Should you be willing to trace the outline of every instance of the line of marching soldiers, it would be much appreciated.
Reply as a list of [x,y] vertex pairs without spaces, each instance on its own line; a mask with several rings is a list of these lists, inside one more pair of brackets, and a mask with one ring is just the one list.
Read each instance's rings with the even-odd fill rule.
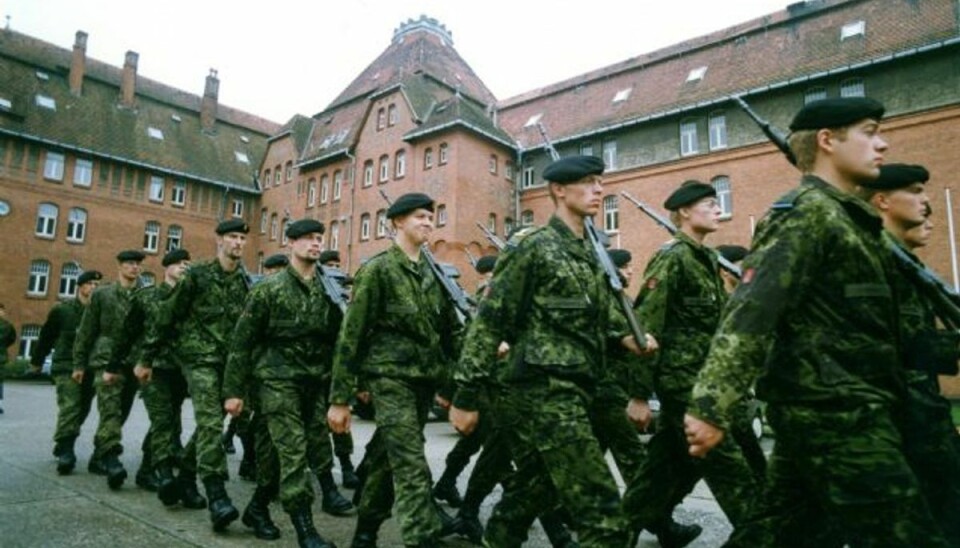
[[[353,511],[333,485],[329,433],[349,433],[353,404],[371,406],[377,427],[359,468],[354,548],[376,546],[381,523],[395,514],[406,546],[435,546],[451,533],[494,547],[520,546],[538,518],[554,546],[632,546],[645,528],[665,546],[685,546],[702,533],[699,525],[675,523],[672,511],[703,477],[734,528],[729,546],[959,546],[960,520],[951,519],[960,499],[959,439],[937,385],[937,373],[956,373],[957,335],[938,328],[936,311],[893,261],[893,248],[908,254],[928,241],[932,224],[924,184],[930,175],[921,166],[882,163],[888,146],[880,133],[883,105],[862,97],[810,102],[793,119],[789,144],[803,175],[800,185],[777,201],[759,225],[737,287],[728,297],[716,250],[703,243],[718,227],[720,211],[713,186],[688,180],[663,203],[679,232],[649,261],[633,308],[645,333],[638,341],[607,284],[594,251],[584,240],[585,219],[598,213],[603,195],[603,160],[582,155],[560,159],[543,171],[556,210],[546,225],[518,232],[498,258],[482,258],[477,267],[490,273],[474,318],[464,326],[421,251],[433,228],[434,200],[421,192],[402,195],[386,212],[396,234],[392,245],[363,264],[353,281],[350,305],[341,310],[316,282],[325,227],[309,218],[288,225],[289,264],[251,287],[240,263],[248,226],[237,219],[217,225],[218,257],[186,267],[189,255],[172,251],[164,260],[165,282],[150,290],[133,290],[143,255],[136,251],[119,254],[119,281],[93,290],[99,274],[83,273],[77,300],[54,308],[62,337],[39,345],[35,365],[53,343],[60,412],[55,452],[61,474],[73,470],[78,421],[95,385],[101,419],[90,467],[117,489],[127,476],[120,462],[120,430],[139,383],[151,421],[149,444],[161,502],[208,509],[214,530],[221,531],[241,515],[225,491],[226,459],[221,441],[224,412],[247,420],[256,438],[257,488],[242,517],[260,539],[278,538],[268,505],[278,498],[304,547],[333,546],[312,524],[312,472],[320,478],[324,511],[341,515]],[[449,420],[464,437],[448,458],[448,467],[435,486],[425,457],[423,428],[434,400],[449,409]],[[777,438],[767,461],[747,424],[754,387]],[[178,417],[187,393],[192,399],[198,428],[181,451]],[[478,519],[480,504],[499,482],[504,493],[484,527]],[[478,447],[483,447],[462,499],[455,487],[457,476]],[[654,391],[662,405],[658,428],[645,448],[637,435],[651,423]],[[609,449],[628,487],[622,497],[603,455]],[[629,252],[609,250],[625,281],[630,277]],[[437,498],[461,508],[454,519],[437,506]]]

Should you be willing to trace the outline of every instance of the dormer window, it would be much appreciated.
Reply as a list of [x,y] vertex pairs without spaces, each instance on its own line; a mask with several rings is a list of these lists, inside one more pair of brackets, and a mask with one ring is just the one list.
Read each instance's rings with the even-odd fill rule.
[[707,66],[703,66],[695,69],[691,70],[687,78],[686,82],[693,82],[698,81],[703,79],[707,70]]
[[863,36],[865,33],[865,23],[862,19],[856,22],[845,24],[842,28],[840,38],[841,41],[858,36]]
[[614,103],[622,102],[628,99],[632,91],[632,88],[626,88],[618,91],[613,100]]
[[55,100],[51,97],[39,94],[37,94],[35,99],[38,106],[52,110],[56,111],[56,104]]
[[544,113],[539,113],[530,117],[524,126],[525,128],[535,126],[541,119]]
[[162,130],[154,127],[148,127],[147,130],[148,136],[154,139],[163,140],[164,136]]

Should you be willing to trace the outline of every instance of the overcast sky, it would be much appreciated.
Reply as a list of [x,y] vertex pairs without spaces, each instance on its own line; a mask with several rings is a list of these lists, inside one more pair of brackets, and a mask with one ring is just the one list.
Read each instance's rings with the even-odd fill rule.
[[6,0],[0,6],[11,28],[71,50],[77,29],[89,33],[87,56],[121,67],[126,50],[139,52],[139,75],[200,95],[210,67],[219,70],[221,103],[282,123],[295,114],[312,115],[322,110],[370,63],[389,45],[394,29],[403,21],[425,14],[438,19],[453,35],[454,47],[500,100],[647,52],[782,10],[795,0],[525,0],[347,0],[336,2],[293,0],[242,2],[223,0]]

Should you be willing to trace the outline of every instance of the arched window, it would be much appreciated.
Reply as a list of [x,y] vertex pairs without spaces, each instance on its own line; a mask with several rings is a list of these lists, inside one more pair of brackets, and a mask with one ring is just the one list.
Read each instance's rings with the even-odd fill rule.
[[278,217],[276,212],[271,214],[270,221],[270,240],[274,241],[277,239],[279,231],[279,224]]
[[405,151],[401,150],[396,152],[395,159],[395,178],[401,178],[405,176]]
[[332,221],[330,227],[330,250],[338,250],[339,246],[339,238],[340,224],[336,221]]
[[145,228],[143,249],[148,252],[157,252],[159,247],[160,228],[160,223],[155,221],[147,221]]
[[370,239],[370,229],[371,219],[369,213],[363,213],[360,218],[360,241],[366,241]]
[[327,203],[329,194],[329,176],[326,174],[322,174],[320,181],[320,203],[323,204]]
[[77,281],[81,271],[80,266],[73,262],[68,262],[63,265],[61,271],[58,296],[61,298],[70,298],[76,296],[77,288]]
[[395,104],[390,104],[388,108],[388,125],[392,126],[396,124],[398,120],[398,112],[397,108]]
[[316,180],[312,178],[308,180],[307,193],[307,206],[312,207],[316,205],[316,190]]
[[619,210],[618,195],[609,195],[603,198],[604,226],[605,231],[609,233],[616,232],[619,230]]
[[437,206],[436,213],[436,226],[440,227],[447,225],[447,210],[445,205],[442,204]]
[[534,215],[532,210],[524,210],[521,214],[521,219],[520,221],[521,227],[526,227],[534,225]]
[[166,252],[182,248],[183,228],[177,225],[171,225],[168,227]]
[[47,292],[50,272],[50,262],[42,260],[35,260],[31,262],[27,293],[31,296],[45,296]]
[[71,208],[68,215],[68,225],[66,238],[68,242],[79,243],[83,242],[86,234],[87,212],[81,208]]
[[387,226],[386,211],[382,209],[377,211],[376,218],[377,218],[376,237],[378,239],[386,237],[388,231]]
[[374,163],[372,160],[367,160],[364,164],[364,171],[363,186],[367,187],[371,186],[373,181]]
[[53,238],[55,234],[59,208],[55,204],[49,203],[40,203],[38,209],[35,234],[40,237],[47,238]]
[[433,149],[428,147],[424,152],[424,169],[428,169],[432,168],[433,164]]
[[333,200],[336,201],[341,200],[342,184],[343,175],[341,170],[335,170],[333,178]]
[[381,155],[379,162],[379,182],[383,183],[387,181],[389,176],[389,159],[388,155]]
[[439,157],[438,161],[441,166],[447,163],[449,158],[448,157],[449,154],[448,151],[449,148],[447,143],[441,143],[439,146]]
[[732,196],[730,179],[726,176],[716,176],[711,182],[717,194],[717,201],[721,210],[721,218],[728,218],[732,216]]

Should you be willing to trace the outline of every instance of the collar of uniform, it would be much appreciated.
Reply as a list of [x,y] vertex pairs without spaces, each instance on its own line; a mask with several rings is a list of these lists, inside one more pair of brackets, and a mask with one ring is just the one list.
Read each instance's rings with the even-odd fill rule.
[[293,279],[305,289],[309,290],[310,286],[308,281],[301,276],[299,272],[295,269],[291,263],[284,268],[284,272]]
[[593,254],[591,253],[584,235],[576,235],[564,221],[554,214],[548,222],[548,226],[558,233],[564,240],[569,240],[569,245],[566,246],[566,250],[578,256],[585,258]]
[[890,232],[885,229],[883,231],[883,238],[888,244],[896,246],[903,250],[907,255],[919,264],[922,264],[918,256],[912,252],[912,251],[906,244],[906,243]]
[[865,222],[869,228],[878,232],[882,230],[882,220],[876,210],[866,202],[855,196],[844,192],[817,176],[808,174],[803,177],[802,184],[816,188],[842,204],[847,211],[859,221]]
[[400,266],[413,273],[421,274],[422,252],[420,261],[412,261],[399,245],[395,241],[388,250],[388,256],[396,263]]

